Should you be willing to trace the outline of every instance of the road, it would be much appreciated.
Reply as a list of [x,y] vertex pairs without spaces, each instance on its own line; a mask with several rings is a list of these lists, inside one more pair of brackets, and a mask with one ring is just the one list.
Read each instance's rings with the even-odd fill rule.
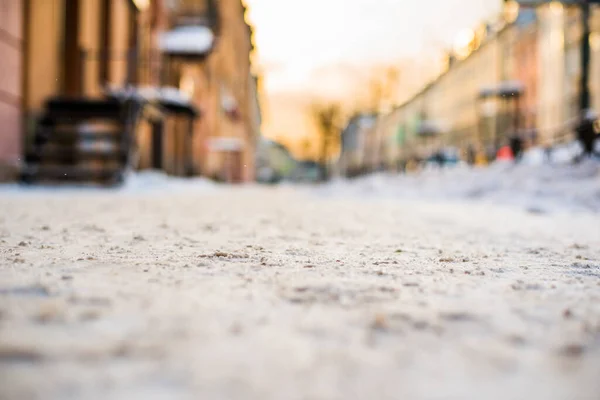
[[590,399],[597,399],[600,388],[600,230],[598,214],[585,212],[543,213],[507,206],[478,203],[321,196],[311,189],[242,187],[199,191],[137,193],[91,190],[21,191],[0,195],[0,399]]

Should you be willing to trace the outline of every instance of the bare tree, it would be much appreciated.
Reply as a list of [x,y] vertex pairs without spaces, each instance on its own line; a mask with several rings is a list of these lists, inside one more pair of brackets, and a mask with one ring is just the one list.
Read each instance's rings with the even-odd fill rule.
[[321,144],[320,164],[321,166],[321,180],[325,181],[329,179],[328,161],[331,150],[331,146],[336,135],[338,135],[341,121],[342,111],[340,105],[336,103],[320,104],[314,103],[311,108],[311,113],[320,134]]
[[368,112],[369,113],[375,113],[379,111],[382,106],[396,103],[399,98],[402,73],[400,67],[385,65],[374,65],[365,71],[353,82],[349,83],[349,87],[354,88],[355,95],[348,104],[349,108],[358,113]]
[[382,66],[373,69],[369,87],[370,102],[369,107],[371,112],[376,112],[384,105],[389,105],[396,101],[398,96],[398,88],[400,76],[400,72],[398,68],[391,66]]

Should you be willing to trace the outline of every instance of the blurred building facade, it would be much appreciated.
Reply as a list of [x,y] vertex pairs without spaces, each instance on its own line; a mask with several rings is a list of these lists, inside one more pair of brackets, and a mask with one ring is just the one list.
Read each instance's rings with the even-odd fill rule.
[[261,138],[258,145],[256,162],[257,172],[257,181],[265,183],[276,183],[285,180],[292,180],[294,177],[294,173],[298,166],[298,162],[284,145],[275,141],[265,138]]
[[78,97],[101,97],[107,87],[122,87],[130,85],[160,85],[159,64],[153,70],[147,66],[149,62],[159,63],[160,59],[156,44],[156,35],[164,26],[165,20],[164,9],[156,2],[137,0],[23,0],[24,9],[24,34],[23,51],[24,107],[23,111],[28,130],[32,129],[36,117],[43,109],[45,101],[53,96]]
[[348,124],[341,133],[341,150],[339,159],[334,168],[334,174],[338,175],[351,176],[360,174],[365,165],[371,163],[367,156],[372,155],[377,145],[373,131],[377,117],[373,114],[357,114],[350,119]]
[[[212,119],[207,120],[208,143],[208,155],[204,158],[206,162],[204,167],[207,175],[216,175],[228,181],[250,181],[255,179],[255,158],[261,123],[258,95],[261,82],[253,73],[251,63],[252,52],[254,51],[253,36],[253,28],[247,22],[247,9],[240,0],[220,0],[218,4],[221,17],[221,27],[215,49],[209,58],[206,72],[210,78],[208,112]],[[222,137],[231,140],[232,146],[219,146]]]
[[[152,97],[170,98],[172,104],[185,106],[199,115],[195,120],[178,117],[179,112],[165,112],[158,131],[153,118],[141,118],[136,126],[136,168],[159,168],[176,175],[201,174],[232,182],[254,179],[254,152],[260,124],[260,108],[258,102],[259,79],[252,73],[250,58],[253,50],[252,28],[246,21],[246,10],[242,0],[12,0],[3,2],[0,17],[0,57],[3,61],[0,88],[0,170],[11,171],[11,178],[15,178],[15,172],[24,169],[24,156],[49,99],[103,99],[117,91],[121,93],[133,90],[140,97],[152,92]],[[207,48],[200,50],[196,35],[198,29],[204,29],[213,40]],[[179,30],[174,41],[165,36],[175,27],[196,27],[187,37]],[[213,143],[212,138],[225,138],[234,145],[225,146]],[[157,132],[162,135],[157,143]]]
[[13,178],[17,170],[21,156],[22,149],[20,132],[22,124],[20,112],[23,100],[23,91],[21,73],[23,62],[23,32],[22,23],[23,5],[22,0],[2,1],[0,16],[0,60],[2,60],[0,70],[0,127],[0,181]]
[[[534,9],[508,10],[496,20],[482,24],[472,31],[471,40],[449,53],[444,71],[415,95],[391,111],[379,115],[375,127],[359,149],[342,150],[340,164],[351,154],[363,160],[360,169],[373,170],[384,164],[388,169],[402,169],[431,157],[441,150],[449,148],[458,150],[466,160],[469,153],[476,153],[478,160],[493,159],[499,147],[508,144],[513,137],[522,138],[526,144],[549,146],[573,136],[574,121],[578,115],[581,68],[581,14],[577,8],[571,8],[555,2]],[[600,7],[592,5],[592,46],[591,83],[592,102],[594,110],[600,110]]]
[[322,172],[322,165],[315,161],[296,159],[284,145],[278,142],[264,138],[260,139],[257,149],[257,156],[256,160],[257,166],[257,181],[264,183],[294,182],[299,183],[315,183],[321,180]]
[[199,122],[195,125],[193,148],[198,157],[194,160],[194,169],[203,175],[227,182],[238,182],[254,180],[255,174],[255,162],[256,146],[260,133],[261,115],[258,95],[260,88],[260,80],[252,71],[251,58],[254,50],[252,26],[247,22],[247,9],[241,0],[180,0],[174,10],[171,22],[171,30],[201,23],[214,32],[214,42],[202,57],[178,57],[170,71],[169,83],[188,92],[199,109],[201,114]]

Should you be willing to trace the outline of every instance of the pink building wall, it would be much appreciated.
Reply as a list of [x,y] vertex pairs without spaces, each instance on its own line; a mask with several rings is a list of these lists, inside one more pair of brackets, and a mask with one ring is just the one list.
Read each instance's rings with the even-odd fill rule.
[[0,179],[6,179],[8,169],[14,170],[21,156],[21,103],[22,44],[23,40],[22,29],[22,0],[11,0],[7,1],[0,1],[0,124]]

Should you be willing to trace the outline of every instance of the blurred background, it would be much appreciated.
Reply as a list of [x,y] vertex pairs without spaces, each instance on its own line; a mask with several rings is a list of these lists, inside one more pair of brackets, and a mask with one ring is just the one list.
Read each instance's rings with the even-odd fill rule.
[[595,0],[485,0],[304,0],[1,0],[0,11],[0,180],[27,182],[98,182],[109,185],[123,183],[129,171],[158,170],[174,176],[202,176],[222,182],[324,181],[333,177],[352,177],[377,171],[410,172],[433,166],[486,165],[500,159],[518,162],[524,153],[535,149],[541,161],[575,161],[594,154],[598,130],[596,110],[600,109],[600,3]]

